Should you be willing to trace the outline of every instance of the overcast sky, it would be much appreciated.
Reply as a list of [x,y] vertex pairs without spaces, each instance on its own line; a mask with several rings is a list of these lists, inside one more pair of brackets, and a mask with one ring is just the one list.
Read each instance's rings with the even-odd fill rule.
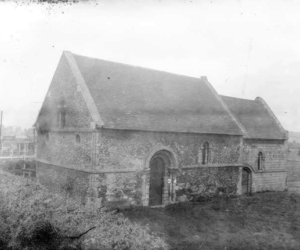
[[292,131],[300,131],[300,14],[300,1],[283,1],[279,0],[265,1],[216,1],[212,0],[192,1],[116,1],[92,1],[75,4],[29,4],[22,2],[0,2],[0,110],[4,111],[3,121],[4,125],[32,127],[44,98],[63,50],[71,51],[78,54],[161,70],[195,77],[206,76],[219,94],[249,99],[259,96],[266,101],[286,129]]

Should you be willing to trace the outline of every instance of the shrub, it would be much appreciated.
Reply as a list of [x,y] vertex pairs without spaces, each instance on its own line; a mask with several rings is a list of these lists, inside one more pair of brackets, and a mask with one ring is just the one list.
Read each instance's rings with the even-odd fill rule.
[[102,212],[92,211],[87,208],[82,206],[71,199],[50,192],[40,185],[29,180],[0,171],[0,241],[6,248],[15,249],[43,249],[47,250],[58,249],[79,249],[81,246],[84,249],[105,249],[109,250],[142,249],[167,249],[167,245],[158,237],[150,233],[148,228],[132,223],[121,215],[113,212]]
[[158,237],[150,233],[148,228],[143,227],[138,224],[134,224],[132,223],[121,215],[114,214],[110,214],[110,217],[102,221],[101,226],[92,231],[84,241],[85,249],[92,250],[92,249],[115,250],[137,250],[160,249],[167,249],[167,245]]

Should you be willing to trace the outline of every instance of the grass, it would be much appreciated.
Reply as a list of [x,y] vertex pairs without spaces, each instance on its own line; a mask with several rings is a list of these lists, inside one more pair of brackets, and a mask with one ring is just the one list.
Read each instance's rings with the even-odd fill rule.
[[[59,246],[77,244],[73,249],[82,249],[91,250],[98,249],[117,250],[152,249],[193,250],[220,249],[224,250],[245,249],[300,249],[300,195],[283,192],[276,192],[258,193],[251,196],[245,196],[229,199],[221,198],[206,202],[194,203],[190,202],[171,205],[161,208],[139,207],[127,209],[119,209],[120,213],[105,212],[93,214],[70,199],[67,203],[65,197],[50,193],[38,184],[14,175],[0,171],[0,245],[0,249],[31,249],[55,249]],[[75,242],[74,238],[90,228],[95,228]]]
[[167,206],[164,208],[135,208],[122,211],[124,215],[134,222],[149,226],[151,230],[157,234],[171,246],[171,249],[178,250],[231,249],[300,249],[300,195],[283,192],[269,192],[265,193],[258,193],[251,196],[245,196],[227,200],[220,199],[202,203],[181,203]]

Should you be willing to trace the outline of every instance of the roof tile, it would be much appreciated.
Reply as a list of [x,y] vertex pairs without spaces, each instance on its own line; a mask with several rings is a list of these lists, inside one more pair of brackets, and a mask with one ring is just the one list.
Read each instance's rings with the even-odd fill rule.
[[233,115],[237,118],[247,131],[245,138],[268,139],[286,139],[286,134],[277,123],[276,121],[268,111],[259,101],[243,99],[225,96],[221,96],[224,101],[231,111]]
[[239,127],[226,110],[213,92],[202,79],[195,78],[138,67],[97,59],[82,56],[73,54],[74,58],[86,84],[97,107],[104,124],[104,128],[156,131],[202,133],[243,135]]

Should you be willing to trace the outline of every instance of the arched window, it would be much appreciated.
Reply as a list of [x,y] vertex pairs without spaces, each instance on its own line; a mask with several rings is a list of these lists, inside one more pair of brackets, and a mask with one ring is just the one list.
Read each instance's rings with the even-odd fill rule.
[[257,164],[258,170],[262,170],[264,165],[264,156],[262,152],[260,152],[258,153]]
[[76,143],[80,143],[81,141],[80,135],[78,133],[76,136]]
[[205,142],[203,146],[202,157],[202,164],[208,164],[209,160],[209,146],[208,142]]
[[58,106],[58,110],[57,123],[59,128],[64,128],[66,123],[66,107],[65,102],[63,99]]

